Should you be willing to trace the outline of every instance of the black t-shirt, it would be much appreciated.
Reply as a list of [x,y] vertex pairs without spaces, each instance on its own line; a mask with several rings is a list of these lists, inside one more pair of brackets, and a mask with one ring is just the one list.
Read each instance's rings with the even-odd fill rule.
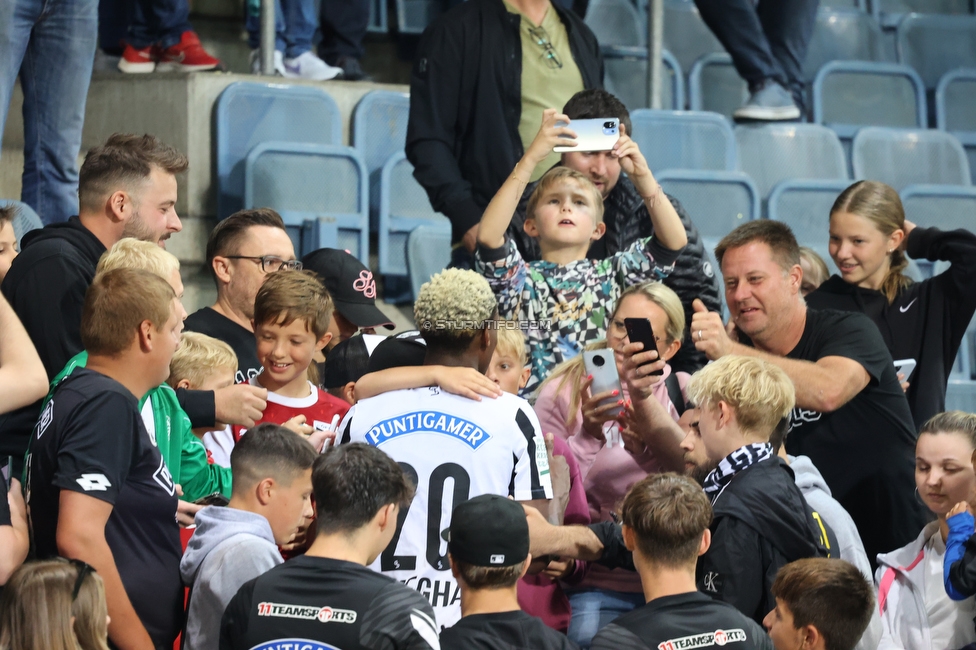
[[917,436],[908,403],[898,381],[891,356],[875,324],[861,313],[808,309],[802,338],[786,357],[814,362],[829,356],[846,357],[859,363],[870,376],[869,384],[845,405],[828,414],[799,408],[793,410],[791,428],[785,443],[788,454],[808,456],[822,473],[833,495],[850,514],[856,523],[869,558],[903,546],[915,538],[927,519],[924,509],[914,496],[914,447]]
[[179,568],[182,551],[176,517],[177,499],[174,482],[143,422],[135,396],[115,380],[89,369],[76,369],[56,390],[33,431],[28,465],[28,497],[37,556],[42,559],[59,555],[56,537],[61,492],[68,489],[112,504],[113,509],[105,528],[105,536],[129,599],[157,648],[171,648],[182,622],[183,590]]
[[2,472],[0,472],[0,526],[10,526],[12,523],[8,500],[7,498],[8,486]]
[[201,333],[225,342],[233,349],[238,359],[239,366],[235,379],[236,384],[246,383],[251,378],[259,374],[262,368],[256,352],[256,343],[254,333],[209,307],[204,307],[195,312],[184,321],[184,330]]
[[655,598],[645,605],[617,618],[597,633],[590,646],[591,650],[679,650],[683,648],[709,648],[726,647],[732,650],[773,650],[773,644],[761,627],[729,604],[714,600],[699,591]]
[[578,650],[578,646],[561,633],[546,626],[540,619],[521,611],[511,611],[499,613],[481,614],[465,616],[453,626],[444,630],[441,634],[441,645],[446,650],[521,650],[525,649],[540,650]]
[[221,622],[220,650],[439,650],[438,635],[433,611],[422,594],[364,566],[340,560],[304,555],[295,558],[244,584],[228,605]]

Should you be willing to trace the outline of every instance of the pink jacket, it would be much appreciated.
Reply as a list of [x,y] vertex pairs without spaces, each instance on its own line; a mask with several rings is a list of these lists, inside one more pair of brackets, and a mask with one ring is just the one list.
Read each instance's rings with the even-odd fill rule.
[[[518,599],[521,609],[531,615],[541,618],[545,624],[553,629],[565,632],[568,628],[571,615],[570,604],[559,584],[542,574],[524,577],[518,584]],[[590,524],[590,519],[579,466],[567,442],[557,435],[554,439],[553,456],[561,456],[565,458],[569,468],[570,482],[570,492],[564,515],[564,524]],[[577,561],[575,569],[563,580],[568,584],[578,583],[586,573],[586,563]]]
[[[567,384],[563,385],[557,380],[544,386],[539,394],[534,407],[543,431],[566,439],[579,465],[592,523],[611,519],[610,513],[615,509],[632,485],[651,473],[658,472],[662,469],[649,450],[636,457],[622,447],[616,423],[606,423],[604,430],[609,444],[591,437],[582,430],[582,412],[578,411],[570,428],[565,425],[573,386]],[[580,586],[635,593],[642,592],[639,576],[634,572],[618,569],[610,570],[593,563]],[[670,366],[666,366],[662,380],[655,385],[652,394],[669,412],[674,419],[678,420],[678,413],[668,396],[664,380],[671,372]],[[676,373],[683,395],[690,377],[686,373]],[[630,397],[624,387],[624,400]]]

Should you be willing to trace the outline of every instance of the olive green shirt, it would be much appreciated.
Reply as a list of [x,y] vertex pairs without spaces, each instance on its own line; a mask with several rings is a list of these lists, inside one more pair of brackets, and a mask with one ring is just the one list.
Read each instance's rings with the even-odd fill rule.
[[[540,26],[536,27],[525,15],[521,15],[520,32],[522,52],[521,99],[521,115],[518,129],[523,148],[527,150],[541,128],[543,111],[548,108],[554,108],[561,112],[564,105],[573,95],[584,89],[582,76],[573,58],[566,29],[555,9],[550,5]],[[560,154],[553,152],[537,166],[531,178],[532,182],[538,180],[546,171],[559,161]],[[511,13],[520,13],[506,1],[506,9]]]

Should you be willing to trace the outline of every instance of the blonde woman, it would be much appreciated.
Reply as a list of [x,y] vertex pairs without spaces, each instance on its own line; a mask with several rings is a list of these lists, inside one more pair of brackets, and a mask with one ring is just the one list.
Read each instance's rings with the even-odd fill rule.
[[91,566],[79,561],[56,559],[25,564],[16,571],[4,588],[0,608],[0,650],[108,650],[107,638],[108,616],[103,582]]
[[[915,359],[917,366],[908,381],[907,396],[917,428],[945,408],[946,384],[963,337],[976,309],[976,234],[963,229],[946,232],[933,228],[918,227],[906,219],[898,193],[886,184],[872,181],[859,181],[841,192],[831,209],[829,229],[829,251],[840,272],[805,298],[811,308],[863,312],[876,323],[894,360]],[[951,262],[951,268],[935,277],[916,284],[904,274],[907,263],[906,253],[911,258]]]

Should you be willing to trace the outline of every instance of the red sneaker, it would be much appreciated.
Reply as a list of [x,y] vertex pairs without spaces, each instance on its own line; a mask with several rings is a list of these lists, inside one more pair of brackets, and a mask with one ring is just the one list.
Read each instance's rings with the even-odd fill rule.
[[126,45],[118,65],[119,70],[125,73],[152,73],[156,67],[156,63],[153,53],[153,47],[149,46],[144,48],[136,48],[130,45]]
[[219,65],[220,61],[208,54],[201,44],[198,35],[193,31],[188,31],[183,33],[179,43],[162,51],[158,65],[158,71],[176,71],[183,72],[211,70]]

